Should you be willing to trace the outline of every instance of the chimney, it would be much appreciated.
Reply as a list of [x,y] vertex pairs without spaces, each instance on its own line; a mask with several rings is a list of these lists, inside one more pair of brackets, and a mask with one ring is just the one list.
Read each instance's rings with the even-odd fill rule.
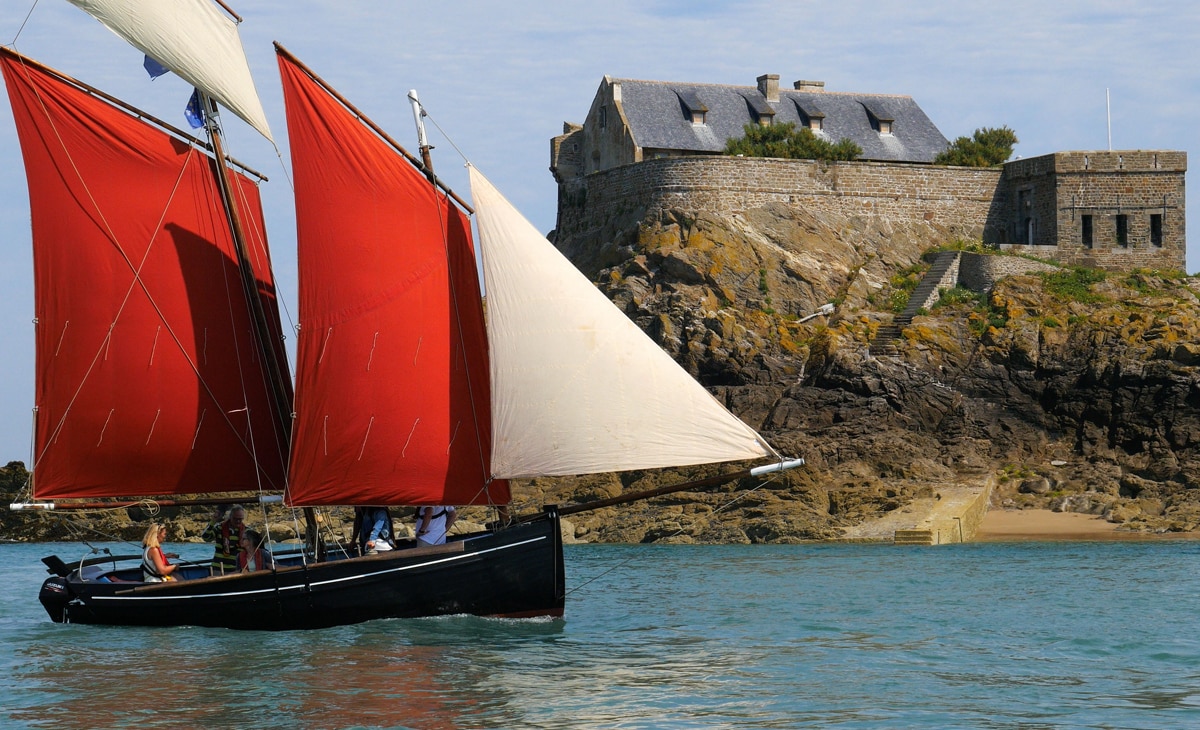
[[824,92],[825,82],[821,81],[805,80],[796,80],[793,85],[795,90],[805,92]]
[[769,103],[775,103],[779,101],[779,86],[778,82],[780,78],[778,74],[765,74],[757,77],[757,85],[760,92]]

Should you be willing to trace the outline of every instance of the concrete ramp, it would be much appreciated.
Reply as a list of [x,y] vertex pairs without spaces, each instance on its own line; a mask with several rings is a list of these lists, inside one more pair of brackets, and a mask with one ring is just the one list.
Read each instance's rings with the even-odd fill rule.
[[875,519],[847,529],[841,540],[859,542],[892,542],[898,545],[936,545],[969,542],[974,540],[987,510],[994,482],[991,478],[980,484],[946,484],[934,486],[934,497],[916,499],[904,506]]

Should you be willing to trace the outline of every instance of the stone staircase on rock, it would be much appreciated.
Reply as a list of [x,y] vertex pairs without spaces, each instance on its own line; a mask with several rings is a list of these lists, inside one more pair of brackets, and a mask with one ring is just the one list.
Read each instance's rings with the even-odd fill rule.
[[877,331],[869,346],[871,356],[895,356],[899,351],[896,342],[900,337],[902,332],[922,310],[926,310],[939,300],[942,290],[954,287],[957,283],[960,255],[958,251],[942,251],[936,255],[930,267],[910,296],[905,308],[901,313],[895,316],[890,324],[881,325]]

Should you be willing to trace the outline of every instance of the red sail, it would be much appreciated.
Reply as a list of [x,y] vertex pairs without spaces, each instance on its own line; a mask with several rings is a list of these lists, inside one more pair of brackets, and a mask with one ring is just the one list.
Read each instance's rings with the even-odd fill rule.
[[[32,214],[37,330],[34,495],[37,499],[159,495],[283,488],[285,438],[273,433],[272,414],[211,158],[197,148],[135,118],[13,52],[4,50],[0,57],[25,161]],[[236,175],[236,189],[247,225],[256,276],[267,311],[277,317],[257,188],[251,181]]]
[[295,505],[350,504],[507,504],[508,484],[487,482],[490,441],[489,389],[483,312],[468,219],[395,149],[375,134],[302,69],[281,54],[279,61],[285,97],[296,200],[301,331],[298,342],[296,415],[287,501]]

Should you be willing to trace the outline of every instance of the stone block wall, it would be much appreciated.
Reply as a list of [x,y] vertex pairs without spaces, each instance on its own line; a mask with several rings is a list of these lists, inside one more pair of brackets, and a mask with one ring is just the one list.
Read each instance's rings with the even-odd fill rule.
[[899,220],[924,221],[942,225],[965,238],[985,238],[1003,172],[995,169],[956,168],[916,164],[796,160],[697,156],[654,159],[601,171],[566,183],[560,188],[557,240],[585,236],[615,215],[656,216],[664,210],[673,209],[729,214],[777,203],[805,208],[813,211],[883,216]]
[[[731,215],[777,203],[822,213],[880,216],[897,221],[928,222],[944,227],[951,235],[1066,263],[1116,270],[1185,268],[1185,196],[1186,153],[1170,151],[1065,152],[1010,162],[1002,168],[965,168],[906,163],[840,162],[729,157],[720,155],[653,158],[574,177],[561,176],[555,241],[567,251],[610,241],[620,232],[671,209]],[[587,144],[582,144],[583,159],[569,157],[567,144],[575,145],[574,130],[566,130],[557,149],[566,167],[587,166]],[[1091,243],[1086,240],[1083,226],[1090,225]]]
[[973,541],[978,533],[989,506],[991,494],[994,488],[994,477],[988,477],[981,488],[971,496],[957,496],[942,509],[935,510],[931,517],[929,526],[934,538],[934,544],[949,544]]
[[1068,263],[1117,270],[1128,270],[1133,268],[1184,269],[1186,252],[1185,209],[1186,155],[1185,151],[1134,151],[1062,152],[1006,163],[1004,185],[1010,189],[1009,199],[1015,206],[1008,211],[1006,233],[1000,240],[1004,247]]
[[1015,256],[1000,256],[962,252],[959,263],[957,283],[973,291],[984,292],[990,291],[997,281],[1006,276],[1039,272],[1052,272],[1059,269],[1054,265]]

